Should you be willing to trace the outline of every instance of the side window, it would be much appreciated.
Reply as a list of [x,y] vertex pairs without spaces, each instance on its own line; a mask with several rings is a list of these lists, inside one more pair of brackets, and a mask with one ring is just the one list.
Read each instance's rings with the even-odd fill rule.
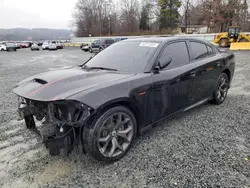
[[172,60],[171,63],[163,70],[166,70],[174,68],[185,65],[189,63],[189,56],[187,47],[186,42],[175,42],[166,46],[166,47],[162,53],[160,57],[160,60],[165,60],[163,59],[171,55]]
[[207,45],[208,53],[209,56],[214,54],[212,47],[208,46]]
[[204,43],[194,42],[190,42],[191,47],[192,55],[195,61],[196,60],[206,57],[207,55],[208,57],[208,52],[207,45],[203,44]]

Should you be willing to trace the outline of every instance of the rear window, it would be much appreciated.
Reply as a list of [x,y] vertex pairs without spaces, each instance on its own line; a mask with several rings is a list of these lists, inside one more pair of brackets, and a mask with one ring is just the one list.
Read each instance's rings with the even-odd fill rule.
[[208,52],[207,46],[205,44],[197,42],[190,42],[192,53],[192,55],[195,61],[196,60],[201,59],[208,56],[209,55]]

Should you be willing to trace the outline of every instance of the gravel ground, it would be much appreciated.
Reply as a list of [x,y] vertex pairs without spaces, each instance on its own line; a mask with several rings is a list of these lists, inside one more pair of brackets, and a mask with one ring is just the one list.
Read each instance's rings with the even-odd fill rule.
[[235,52],[237,62],[235,75],[232,86],[227,99],[223,105],[217,106],[207,104],[181,114],[176,117],[166,120],[138,138],[131,149],[123,159],[112,164],[105,164],[97,162],[87,155],[81,156],[76,150],[67,158],[50,156],[35,134],[24,128],[24,121],[16,121],[15,112],[17,107],[16,98],[12,92],[13,86],[22,79],[37,73],[70,65],[77,65],[88,59],[90,55],[77,49],[66,49],[53,52],[46,51],[34,52],[27,50],[21,50],[12,53],[0,52],[0,111],[0,187],[6,188],[13,187],[17,188],[38,187],[70,187],[75,188],[82,187],[86,188],[91,187],[150,187],[154,188],[165,187],[250,187],[250,134],[250,118],[248,117],[250,109],[250,65],[249,61],[250,51]]

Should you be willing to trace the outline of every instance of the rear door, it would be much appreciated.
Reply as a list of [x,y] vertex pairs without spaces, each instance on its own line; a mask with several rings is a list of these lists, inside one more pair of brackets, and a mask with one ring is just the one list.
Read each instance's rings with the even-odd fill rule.
[[153,87],[153,121],[156,121],[164,117],[182,109],[191,105],[190,97],[192,96],[192,92],[194,76],[194,72],[196,67],[196,63],[190,63],[190,59],[187,47],[186,40],[180,41],[172,42],[166,45],[161,54],[159,59],[163,59],[168,56],[172,56],[172,60],[170,64],[165,68],[159,71],[159,73],[152,75]]
[[192,99],[193,103],[196,103],[211,97],[213,92],[219,76],[221,72],[222,59],[221,59],[220,55],[216,55],[216,53],[214,49],[209,45],[207,43],[203,43],[199,41],[191,41],[193,40],[189,41],[189,42],[191,58],[192,62],[196,63],[197,67],[195,71],[194,88],[194,93]]
[[111,45],[115,42],[113,39],[107,39],[106,41],[105,39],[104,47],[107,47]]

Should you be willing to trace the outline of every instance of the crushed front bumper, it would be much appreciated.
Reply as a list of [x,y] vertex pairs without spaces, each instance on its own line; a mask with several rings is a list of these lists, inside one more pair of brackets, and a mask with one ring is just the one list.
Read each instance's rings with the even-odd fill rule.
[[[36,122],[37,118],[34,114],[34,108],[25,102],[20,102],[17,112],[18,120],[25,120],[26,126],[28,129],[33,131],[41,137],[43,142],[45,146],[49,151],[52,156],[63,154],[63,155],[68,156],[69,154],[77,145],[80,146],[81,151],[84,152],[81,135],[83,126],[83,120],[79,122],[82,126],[77,126],[70,122],[56,121],[49,112],[56,107],[48,107],[48,111],[47,118],[45,116],[44,118],[38,117],[40,121],[41,126],[36,126]],[[81,119],[84,120],[86,119]]]

